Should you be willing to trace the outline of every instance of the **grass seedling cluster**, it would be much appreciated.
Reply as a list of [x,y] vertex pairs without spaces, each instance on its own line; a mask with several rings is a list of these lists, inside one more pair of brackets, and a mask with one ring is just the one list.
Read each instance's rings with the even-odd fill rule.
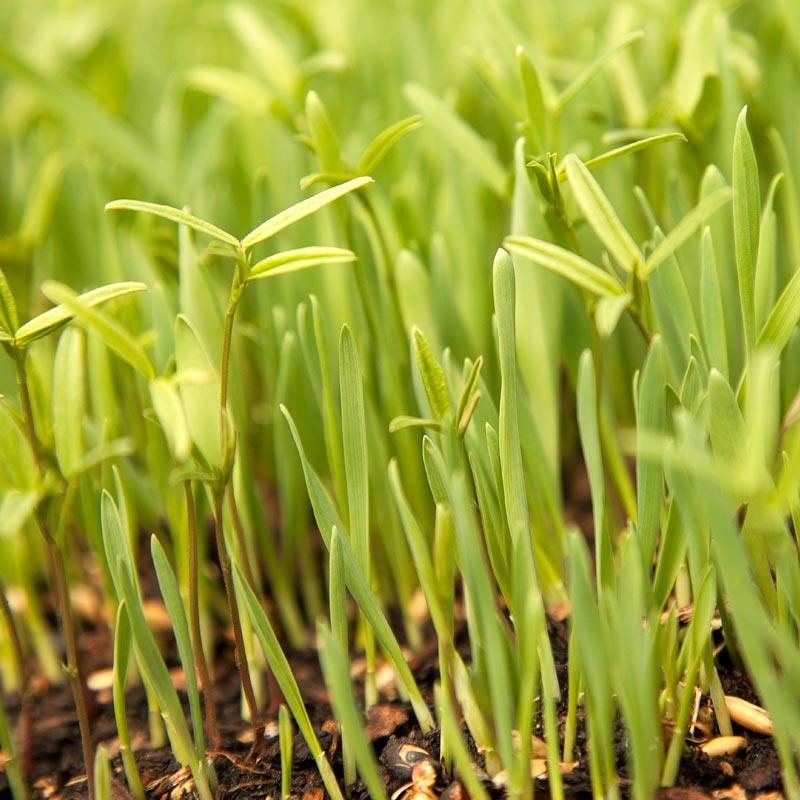
[[[286,3],[32,3],[0,8],[0,656],[0,766],[13,800],[37,796],[37,703],[70,686],[88,797],[151,796],[137,742],[170,751],[195,797],[227,797],[221,762],[236,718],[250,747],[240,763],[258,766],[277,739],[274,795],[294,797],[304,748],[327,796],[416,797],[566,797],[578,780],[592,798],[649,800],[704,754],[717,765],[768,741],[785,797],[800,800],[800,152],[800,22],[789,0],[680,0],[663,8],[638,0],[400,4],[347,0]],[[403,703],[419,741],[438,730],[438,752],[402,747],[380,761],[367,719],[391,697]],[[329,701],[324,737],[300,667],[311,650]],[[95,689],[86,663],[110,669],[108,697]],[[105,712],[115,721],[116,741],[99,739],[94,722]],[[89,652],[87,633],[108,633],[106,653]],[[734,671],[744,675],[753,704],[731,689]],[[230,709],[225,670],[236,673],[237,709]],[[134,723],[133,700],[147,706],[147,731]]]

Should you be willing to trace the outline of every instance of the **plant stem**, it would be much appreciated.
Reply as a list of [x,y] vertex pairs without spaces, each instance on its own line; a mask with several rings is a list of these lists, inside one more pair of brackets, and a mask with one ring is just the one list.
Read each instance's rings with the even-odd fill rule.
[[[262,742],[263,732],[258,722],[258,709],[248,665],[243,632],[233,583],[230,558],[225,541],[224,530],[223,500],[229,489],[233,496],[231,475],[227,467],[223,485],[215,493],[214,508],[216,544],[224,581],[228,606],[234,633],[235,659],[239,673],[254,735],[254,750]],[[229,302],[225,317],[220,368],[219,414],[220,418],[220,447],[223,460],[227,463],[228,433],[227,400],[233,328],[237,309],[245,284],[239,273],[246,265],[240,262],[233,280]],[[232,515],[240,549],[239,557],[246,578],[255,592],[241,527],[237,526],[238,512]],[[234,499],[232,511],[236,511]]]
[[28,776],[32,769],[32,740],[33,736],[31,710],[30,677],[30,670],[24,654],[21,638],[6,595],[4,587],[0,587],[0,614],[4,620],[12,646],[13,656],[19,680],[20,711],[19,722],[20,752],[19,759],[23,775]]
[[56,601],[64,635],[67,663],[66,670],[69,679],[78,718],[83,756],[88,788],[88,797],[93,800],[95,796],[94,781],[93,758],[87,698],[88,690],[80,664],[75,626],[69,597],[67,576],[63,555],[41,515],[36,514],[39,527],[47,546],[48,561],[50,565],[51,577],[56,589]]
[[215,535],[218,557],[222,571],[227,600],[234,634],[234,654],[242,685],[242,689],[250,716],[250,720],[254,736],[253,749],[260,744],[263,737],[263,732],[258,720],[258,708],[253,688],[245,651],[244,640],[238,606],[233,583],[230,558],[224,540],[222,498],[218,492],[214,502]]
[[185,481],[184,490],[187,510],[189,549],[189,617],[193,654],[205,707],[206,731],[212,748],[219,748],[220,741],[213,687],[202,643],[199,602],[199,573],[196,511],[193,492],[190,481]]
[[[64,636],[67,661],[67,671],[78,718],[89,799],[94,800],[94,769],[87,702],[88,690],[79,662],[77,638],[68,590],[68,583],[63,555],[49,528],[43,513],[39,510],[36,515],[38,526],[45,542],[52,581],[55,589],[57,608]],[[39,442],[36,432],[24,363],[25,353],[18,352],[14,360],[27,437],[40,478],[44,479],[44,469]]]

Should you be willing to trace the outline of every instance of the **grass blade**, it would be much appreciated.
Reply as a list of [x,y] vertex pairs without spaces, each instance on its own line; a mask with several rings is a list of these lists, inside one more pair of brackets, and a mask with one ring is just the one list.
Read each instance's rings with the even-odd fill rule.
[[280,252],[258,262],[252,266],[248,274],[248,281],[277,276],[325,264],[345,263],[355,261],[356,257],[352,251],[342,248],[312,246]]
[[404,92],[409,101],[448,147],[452,149],[486,186],[501,198],[506,195],[506,173],[491,145],[451,109],[449,105],[419,84],[409,83],[404,88]]
[[528,259],[539,265],[564,277],[578,286],[601,297],[618,297],[626,293],[617,279],[585,259],[559,246],[526,236],[507,236],[504,241],[504,247],[511,253]]
[[366,736],[353,692],[347,657],[326,624],[320,621],[317,626],[317,633],[320,644],[319,654],[325,681],[330,693],[334,713],[351,747],[361,776],[372,798],[387,800],[383,781],[378,771],[374,753]]
[[130,199],[119,199],[107,203],[105,207],[106,211],[122,210],[133,211],[154,215],[188,227],[229,245],[237,250],[239,249],[239,241],[231,234],[207,221],[192,215],[187,212],[171,206]]
[[[25,347],[34,341],[49,334],[70,320],[74,316],[74,312],[64,305],[60,304],[40,314],[27,322],[17,329],[15,336],[15,344],[20,347]],[[147,285],[137,282],[122,282],[100,287],[78,295],[75,299],[81,306],[90,308],[97,305],[128,294],[147,291]]]
[[53,384],[53,431],[58,462],[63,475],[69,478],[75,474],[82,460],[84,452],[83,429],[83,419],[86,408],[85,384],[86,372],[84,337],[80,330],[73,328],[67,328],[60,337],[55,356]]
[[143,347],[120,325],[105,314],[83,300],[68,287],[54,281],[45,281],[41,289],[47,297],[56,302],[73,314],[77,321],[96,333],[111,350],[148,380],[154,378],[154,368]]
[[356,168],[356,172],[363,175],[371,175],[400,140],[409,133],[422,125],[422,116],[415,115],[404,119],[390,126],[376,136],[363,153]]
[[689,212],[683,217],[664,239],[660,242],[647,259],[642,270],[647,275],[662,264],[664,260],[677,251],[708,219],[712,215],[730,201],[733,192],[727,187],[722,187],[703,199]]
[[744,107],[737,120],[734,140],[733,171],[733,216],[736,262],[742,317],[748,353],[756,341],[754,282],[757,259],[761,210],[758,167],[752,142],[747,126],[747,107]]
[[627,230],[623,225],[613,207],[595,179],[582,161],[573,154],[568,154],[564,160],[564,165],[569,182],[576,200],[588,223],[620,266],[627,272],[631,273],[639,270],[642,257],[640,250]]
[[241,246],[244,250],[248,250],[308,216],[315,213],[341,197],[374,182],[370,177],[362,176],[322,191],[303,200],[271,217],[245,236],[241,241]]
[[253,592],[238,563],[234,562],[234,579],[238,595],[242,598],[244,608],[251,622],[264,654],[267,659],[284,697],[317,765],[327,791],[334,800],[343,800],[343,796],[328,761],[326,753],[322,750],[305,707],[297,684],[288,661],[280,645],[267,615]]

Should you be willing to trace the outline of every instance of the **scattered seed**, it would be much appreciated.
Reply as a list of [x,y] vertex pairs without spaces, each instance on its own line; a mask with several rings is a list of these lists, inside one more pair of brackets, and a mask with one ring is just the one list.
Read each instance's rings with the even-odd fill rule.
[[739,736],[721,736],[709,740],[700,746],[700,750],[707,755],[713,758],[734,754],[747,744],[746,738]]
[[765,735],[773,735],[773,724],[770,716],[766,710],[741,698],[726,695],[725,700],[728,711],[732,720],[746,729]]

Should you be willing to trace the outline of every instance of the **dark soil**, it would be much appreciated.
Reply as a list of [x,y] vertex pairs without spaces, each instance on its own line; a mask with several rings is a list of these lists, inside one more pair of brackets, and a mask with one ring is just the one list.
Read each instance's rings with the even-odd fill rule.
[[[262,751],[250,759],[250,727],[239,717],[239,688],[230,646],[223,646],[216,663],[216,696],[224,745],[214,753],[214,767],[218,780],[217,798],[223,800],[280,797],[280,755],[275,720],[267,720],[267,739]],[[771,739],[744,731],[736,731],[747,738],[748,746],[733,757],[711,759],[692,747],[686,749],[676,787],[660,791],[659,800],[737,800],[754,797],[782,798],[779,762]],[[67,686],[49,687],[39,681],[33,706],[35,738],[34,747],[33,797],[73,800],[86,796],[78,728]],[[191,776],[174,761],[168,747],[153,749],[148,746],[146,700],[141,686],[134,686],[128,693],[128,713],[136,759],[149,798],[191,797]],[[321,743],[338,773],[341,768],[338,728],[333,721],[314,652],[293,652],[289,655]],[[379,756],[397,740],[414,743],[436,756],[438,752],[438,732],[421,735],[409,706],[388,696],[368,714],[367,731]],[[93,743],[104,745],[111,756],[116,800],[129,797],[118,751],[110,688],[95,691],[96,708],[92,723]],[[320,800],[325,796],[317,770],[302,737],[294,735],[293,795],[309,800]],[[591,798],[591,786],[587,764],[585,732],[580,721],[575,751],[579,765],[563,777],[566,796],[573,798]],[[108,668],[111,643],[108,633],[99,629],[82,634],[81,646],[88,675]],[[425,695],[431,699],[433,683],[437,679],[435,647],[423,647],[412,666]],[[550,633],[559,679],[566,695],[567,633],[565,623],[550,621]],[[720,673],[726,692],[751,700],[757,699],[746,678],[731,668]],[[624,728],[618,727],[618,761],[623,795],[627,794]],[[405,782],[382,767],[389,794]],[[180,690],[182,677],[173,656],[168,661]],[[10,797],[5,776],[0,769],[0,798]],[[351,795],[355,800],[368,797],[363,787],[357,784]],[[537,781],[537,797],[547,797],[546,781]],[[12,716],[19,712],[14,697],[9,698]],[[477,765],[482,767],[482,760],[469,739]],[[503,793],[486,783],[492,795],[500,797]],[[540,719],[535,732],[543,736]],[[559,709],[563,724],[566,706]],[[452,777],[443,775],[443,785]],[[462,650],[467,646],[462,634]]]
[[[238,675],[233,658],[232,637],[229,632],[218,648],[215,661],[215,694],[223,745],[213,753],[213,765],[218,781],[217,800],[280,797],[280,754],[274,714],[264,720],[267,741],[260,752],[251,755],[252,731],[241,718]],[[675,787],[659,791],[658,800],[777,800],[783,797],[778,757],[770,738],[739,729],[734,732],[747,738],[747,746],[734,756],[711,759],[695,748],[687,747]],[[87,796],[78,729],[71,694],[66,684],[51,688],[39,677],[34,686],[33,799],[74,800]],[[133,685],[127,694],[127,713],[136,760],[148,798],[192,797],[191,775],[174,761],[169,747],[149,747],[146,699],[141,685]],[[367,731],[380,761],[389,795],[407,782],[386,769],[384,752],[400,741],[416,744],[438,758],[438,730],[424,736],[416,725],[410,706],[397,700],[390,685],[367,718]],[[331,715],[328,698],[314,651],[290,651],[288,655],[320,742],[339,776],[342,768],[338,729]],[[129,798],[118,747],[109,680],[107,686],[94,691],[94,712],[91,724],[93,745],[104,745],[111,759],[114,784],[114,800]],[[85,672],[96,679],[111,667],[112,639],[98,611],[96,623],[87,625],[79,641]],[[314,762],[302,737],[295,733],[292,795],[305,800],[322,800],[325,794]],[[566,506],[590,539],[592,523],[588,486],[581,463],[565,467]],[[585,731],[580,709],[574,756],[578,763],[562,780],[568,798],[591,798]],[[425,698],[432,706],[434,682],[438,681],[437,647],[431,628],[424,644],[414,655],[410,664]],[[563,699],[558,709],[562,734],[566,710],[567,682],[567,626],[563,621],[549,620],[549,632]],[[747,678],[735,669],[723,650],[718,660],[720,675],[726,693],[754,702],[758,700]],[[182,698],[183,679],[170,630],[161,630],[162,650]],[[623,798],[628,794],[625,729],[617,722],[617,764]],[[143,558],[141,580],[145,599],[160,597],[149,559]],[[464,622],[457,631],[457,647],[466,661],[470,656]],[[0,800],[11,797],[6,778],[0,761]],[[479,769],[484,762],[466,730],[462,731]],[[367,800],[366,789],[358,783],[350,793],[352,800]],[[536,797],[548,798],[547,780],[536,780]],[[5,698],[13,720],[19,713],[18,697]],[[444,772],[436,796],[454,779]],[[487,780],[487,789],[494,798],[504,795]],[[535,734],[543,738],[541,717],[537,715]]]

